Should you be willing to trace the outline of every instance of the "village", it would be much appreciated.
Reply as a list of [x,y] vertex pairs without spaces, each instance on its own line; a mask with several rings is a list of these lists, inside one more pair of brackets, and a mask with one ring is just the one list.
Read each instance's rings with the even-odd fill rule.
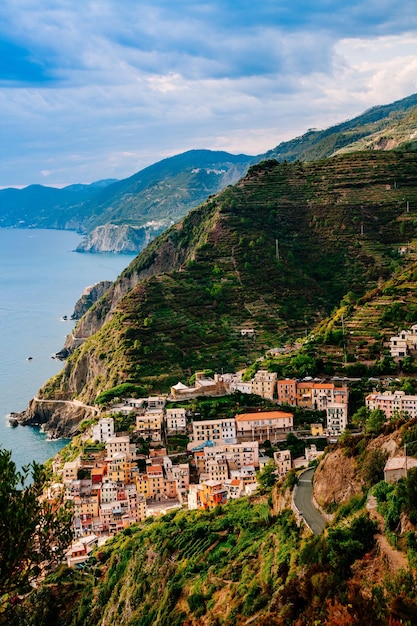
[[[260,369],[250,381],[243,382],[238,374],[216,374],[212,377],[197,371],[193,387],[180,383],[171,387],[170,395],[141,398],[125,398],[108,406],[102,416],[82,435],[85,441],[83,453],[62,465],[58,457],[54,462],[52,471],[63,479],[51,488],[50,498],[54,498],[54,490],[65,489],[65,498],[73,504],[75,540],[68,554],[68,565],[81,566],[97,542],[151,516],[164,513],[173,508],[206,509],[225,504],[229,500],[254,493],[258,487],[257,473],[269,463],[274,463],[277,477],[285,477],[292,468],[307,467],[319,454],[315,445],[306,439],[305,453],[301,458],[293,459],[290,450],[283,449],[287,435],[295,430],[291,406],[325,412],[326,422],[311,424],[310,437],[327,437],[335,441],[346,429],[348,416],[348,387],[315,380],[278,379],[277,374]],[[236,392],[256,395],[277,406],[281,410],[258,410],[247,413],[239,413],[230,418],[202,419],[190,411],[187,405],[194,398],[222,397]],[[133,424],[130,433],[115,432],[115,418],[118,414],[124,416]],[[183,453],[169,453],[167,444],[173,436],[186,442]],[[264,447],[270,443],[281,444],[272,457],[265,455]],[[137,440],[148,442],[148,454],[138,452]]]
[[[291,470],[306,467],[321,454],[309,438],[324,437],[329,441],[337,441],[348,425],[348,385],[315,379],[278,379],[277,374],[260,369],[250,381],[243,381],[239,374],[216,374],[212,377],[203,372],[196,372],[192,387],[180,382],[172,387],[169,395],[143,398],[125,398],[108,406],[103,414],[85,435],[84,454],[62,464],[56,459],[53,468],[55,474],[62,477],[62,482],[51,487],[49,497],[54,498],[54,489],[65,489],[65,498],[73,504],[75,539],[67,555],[69,566],[82,566],[97,543],[151,516],[165,513],[172,508],[208,509],[223,505],[229,500],[254,493],[258,489],[257,474],[268,464],[273,464],[277,478],[285,477]],[[243,394],[254,394],[277,406],[279,410],[264,409],[220,419],[202,419],[188,408],[188,403],[197,397],[218,398],[237,392]],[[417,396],[411,396],[402,391],[371,393],[364,399],[368,410],[380,409],[388,420],[400,412],[412,417],[417,416]],[[310,424],[310,433],[305,436],[304,455],[295,459],[284,445],[287,435],[294,432],[293,407],[323,412],[324,422]],[[416,459],[406,456],[389,459],[386,468],[386,481],[397,480],[404,472],[404,467],[417,465]],[[115,431],[115,415],[125,416],[133,424],[128,434]],[[186,443],[183,453],[168,452],[171,437],[180,438]],[[148,442],[148,453],[138,452],[137,440]],[[391,338],[391,353],[396,351],[399,338]],[[265,455],[265,448],[276,443],[273,454]],[[409,334],[415,340],[417,327],[413,327]]]

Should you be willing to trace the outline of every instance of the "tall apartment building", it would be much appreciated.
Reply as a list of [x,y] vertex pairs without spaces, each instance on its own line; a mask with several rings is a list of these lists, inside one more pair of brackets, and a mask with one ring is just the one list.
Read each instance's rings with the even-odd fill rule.
[[333,402],[327,403],[326,411],[327,431],[330,436],[339,437],[343,433],[347,426],[348,417],[347,412],[347,404],[343,403]]
[[92,431],[92,439],[101,443],[105,443],[110,438],[114,436],[114,419],[111,417],[107,417],[105,418],[101,418],[96,425],[93,426]]
[[297,406],[297,381],[294,379],[285,379],[283,380],[277,380],[277,398],[278,404],[286,404],[292,406]]
[[212,441],[217,443],[232,442],[236,441],[236,427],[234,418],[224,418],[226,419],[194,421],[192,425],[193,429],[193,443],[198,444],[208,441]]
[[260,396],[266,399],[273,400],[276,398],[277,373],[271,373],[265,370],[259,370],[255,375],[252,381],[252,393]]

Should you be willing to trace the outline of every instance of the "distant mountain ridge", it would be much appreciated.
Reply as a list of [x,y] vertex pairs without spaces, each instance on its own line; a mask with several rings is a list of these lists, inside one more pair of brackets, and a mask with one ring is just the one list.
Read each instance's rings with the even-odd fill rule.
[[75,208],[94,196],[102,189],[114,183],[115,179],[105,179],[88,185],[74,184],[61,188],[57,188],[38,185],[31,185],[22,189],[8,188],[0,190],[0,227],[15,228],[55,228],[67,230],[82,230],[82,224],[75,216]]
[[31,227],[71,229],[89,236],[77,249],[84,252],[127,251],[139,251],[153,238],[162,232],[212,195],[235,183],[245,175],[250,165],[274,158],[279,161],[315,161],[342,153],[356,151],[417,150],[417,93],[392,104],[374,107],[353,119],[323,130],[309,130],[304,135],[280,144],[265,154],[255,156],[233,155],[223,151],[191,150],[162,160],[123,180],[117,181],[100,181],[91,185],[71,185],[61,190],[35,185],[22,190],[10,189],[0,190],[0,227]]
[[417,93],[387,105],[375,106],[354,118],[323,130],[311,129],[301,136],[281,143],[263,156],[268,159],[312,161],[329,157],[342,152],[350,152],[358,150],[370,150],[391,149],[401,147],[408,149],[417,149]]

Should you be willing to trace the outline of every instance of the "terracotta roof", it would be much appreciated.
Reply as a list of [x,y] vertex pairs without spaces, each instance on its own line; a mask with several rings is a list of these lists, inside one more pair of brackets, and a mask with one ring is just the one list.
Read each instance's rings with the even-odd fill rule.
[[333,389],[335,388],[333,383],[314,383],[313,388],[316,389]]
[[246,413],[235,416],[236,421],[240,422],[245,421],[262,420],[269,419],[276,419],[293,418],[293,414],[288,412],[278,411],[272,411],[268,412]]

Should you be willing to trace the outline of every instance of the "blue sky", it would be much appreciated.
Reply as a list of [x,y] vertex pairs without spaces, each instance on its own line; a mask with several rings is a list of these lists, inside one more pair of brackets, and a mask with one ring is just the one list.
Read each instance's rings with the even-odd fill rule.
[[235,153],[259,154],[312,128],[324,128],[352,117],[377,104],[386,104],[417,92],[417,9],[414,0],[262,0],[258,2],[241,0],[2,0],[0,7],[0,186],[22,186],[34,183],[59,186],[79,182],[87,183],[104,178],[124,178],[163,158],[194,148],[222,149]]

